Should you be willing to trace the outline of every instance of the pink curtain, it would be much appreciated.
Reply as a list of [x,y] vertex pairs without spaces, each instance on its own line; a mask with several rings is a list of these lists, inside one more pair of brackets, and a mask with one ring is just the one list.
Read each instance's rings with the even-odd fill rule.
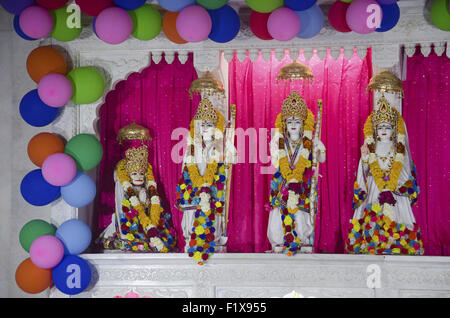
[[115,166],[122,157],[123,151],[116,140],[119,129],[134,122],[149,128],[153,139],[150,144],[149,155],[149,160],[153,167],[154,176],[158,186],[158,190],[165,208],[170,208],[174,225],[177,231],[178,246],[183,245],[181,226],[182,215],[174,206],[176,199],[176,185],[180,175],[182,163],[174,163],[171,159],[171,152],[173,147],[180,140],[171,140],[173,130],[180,127],[189,128],[189,123],[195,111],[194,106],[198,104],[190,100],[188,90],[192,81],[198,77],[193,64],[193,57],[191,53],[186,63],[182,64],[176,57],[172,64],[168,64],[163,57],[159,64],[152,63],[140,73],[133,73],[125,80],[118,83],[112,91],[107,94],[105,103],[101,106],[99,124],[101,141],[104,151],[104,155],[99,167],[99,173],[97,202],[96,209],[99,213],[98,227],[100,231],[110,224],[112,212],[114,214],[114,185],[113,174]]
[[[333,59],[329,52],[322,61],[316,54],[308,61],[301,53],[297,61],[310,67],[314,75],[314,84],[293,83],[286,87],[282,81],[277,85],[276,78],[281,67],[292,62],[287,54],[282,61],[278,61],[273,54],[267,63],[260,55],[254,63],[247,57],[242,63],[235,56],[229,66],[230,104],[236,104],[237,112],[236,127],[242,129],[252,136],[250,128],[255,127],[256,136],[246,137],[245,152],[240,151],[239,156],[245,156],[245,163],[234,164],[231,185],[230,208],[227,248],[229,252],[263,252],[271,248],[266,235],[269,212],[268,208],[271,173],[262,173],[262,169],[266,169],[270,166],[269,153],[270,130],[274,125],[277,114],[280,112],[283,99],[295,88],[303,97],[314,114],[317,115],[317,99],[323,99],[323,110],[322,141],[327,149],[327,161],[320,165],[319,198],[320,212],[316,217],[315,252],[343,253],[348,224],[353,215],[352,206],[353,186],[360,154],[359,148],[363,143],[363,129],[364,121],[370,113],[372,103],[366,90],[368,82],[372,74],[371,53],[369,48],[366,58],[362,59],[356,53],[348,60],[342,52],[337,59]],[[249,138],[256,138],[257,142],[251,142]],[[256,156],[250,157],[256,151]]]
[[407,59],[407,78],[404,82],[405,98],[403,102],[403,113],[407,126],[412,156],[416,165],[420,190],[417,204],[413,209],[417,222],[422,230],[425,255],[450,255],[450,227],[449,198],[448,191],[450,187],[450,152],[448,146],[449,142],[450,94],[450,59],[444,55],[438,56],[432,51],[428,57],[424,57],[418,49],[415,55]]

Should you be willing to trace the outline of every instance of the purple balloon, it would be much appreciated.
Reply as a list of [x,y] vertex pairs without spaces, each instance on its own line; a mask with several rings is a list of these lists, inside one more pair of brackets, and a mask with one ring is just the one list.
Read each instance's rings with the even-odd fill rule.
[[356,0],[349,5],[346,14],[346,21],[351,30],[357,33],[362,34],[367,34],[372,32],[379,28],[381,24],[382,18],[382,10],[380,5],[374,0]]
[[127,40],[130,35],[131,35],[133,27],[132,19],[126,10],[118,7],[109,7],[100,12],[95,21],[95,31],[97,36],[103,41],[109,44],[119,44]]
[[72,157],[64,153],[56,153],[46,158],[42,166],[42,174],[44,179],[50,184],[56,186],[64,186],[72,182],[75,177],[77,172],[76,163]]
[[22,11],[19,18],[19,24],[21,29],[24,34],[31,38],[38,39],[43,38],[49,36],[53,28],[53,20],[50,12],[46,9],[39,6],[31,6]]
[[291,40],[296,37],[299,32],[300,28],[300,20],[296,13],[292,10],[286,7],[282,7],[273,11],[270,15],[268,19],[267,25],[268,31],[273,38],[279,41],[287,41]]
[[34,240],[30,248],[30,256],[31,260],[37,267],[45,269],[49,269],[54,267],[59,264],[62,259],[64,255],[64,246],[60,240],[56,237],[51,235],[43,235]]
[[377,0],[378,3],[383,5],[387,5],[396,3],[399,0]]
[[35,0],[0,0],[0,5],[2,5],[5,10],[15,15],[19,15],[23,10],[35,4]]
[[176,23],[176,27],[177,31],[182,38],[186,41],[191,42],[200,42],[207,39],[211,31],[212,27],[212,21],[210,16],[207,10],[202,7],[197,5],[193,5],[185,8],[180,12],[177,18]]
[[51,73],[44,76],[40,81],[38,85],[38,92],[39,96],[43,102],[49,106],[54,107],[62,107],[68,103],[72,96],[72,87],[71,83],[64,75],[55,73]]

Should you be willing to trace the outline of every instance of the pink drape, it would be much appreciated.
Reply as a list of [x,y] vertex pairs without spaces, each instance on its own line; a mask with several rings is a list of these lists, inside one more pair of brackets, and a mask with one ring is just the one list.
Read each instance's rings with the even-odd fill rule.
[[419,49],[414,56],[407,59],[407,78],[404,82],[405,98],[403,102],[403,113],[407,126],[412,156],[416,165],[420,190],[417,204],[413,209],[417,222],[422,230],[425,255],[450,255],[450,216],[449,209],[450,167],[449,135],[450,101],[450,59],[444,55],[438,56],[432,51],[428,57],[424,57]]
[[134,122],[149,128],[153,139],[150,144],[149,155],[149,160],[153,167],[153,172],[158,186],[158,190],[165,208],[170,208],[180,247],[182,238],[181,223],[182,215],[174,206],[176,199],[176,185],[181,172],[181,162],[176,163],[171,160],[171,150],[180,140],[171,140],[172,132],[177,128],[189,129],[189,123],[195,111],[193,106],[199,104],[190,100],[188,90],[192,81],[198,77],[193,64],[193,57],[191,53],[186,63],[182,64],[176,56],[172,64],[168,64],[163,57],[159,64],[152,63],[140,73],[133,73],[116,85],[115,89],[108,93],[100,111],[100,138],[104,151],[104,155],[99,167],[98,193],[96,205],[96,209],[99,213],[98,227],[100,231],[111,222],[111,215],[114,211],[114,184],[113,175],[115,166],[122,157],[123,151],[116,140],[119,129]]
[[[273,54],[267,63],[260,55],[253,63],[247,57],[242,63],[235,56],[229,66],[230,104],[236,104],[237,109],[236,128],[241,128],[251,135],[249,128],[256,128],[257,142],[253,143],[247,138],[244,153],[240,152],[240,156],[245,155],[245,163],[234,164],[232,177],[227,247],[229,252],[263,252],[271,248],[266,235],[269,212],[266,208],[269,202],[269,191],[272,174],[261,173],[262,169],[270,167],[269,154],[270,129],[274,126],[276,115],[280,112],[283,99],[295,88],[303,97],[313,113],[317,116],[317,99],[323,99],[323,110],[322,141],[327,149],[327,161],[320,165],[319,198],[320,212],[316,217],[315,252],[343,253],[348,223],[353,215],[352,206],[353,186],[360,153],[359,149],[363,142],[363,124],[371,110],[371,104],[366,88],[372,72],[370,48],[366,57],[362,59],[355,53],[349,60],[342,53],[334,60],[329,53],[322,61],[316,54],[308,61],[301,53],[297,61],[310,67],[314,75],[314,84],[293,83],[287,87],[282,82],[277,85],[276,78],[281,67],[293,61],[287,54],[282,61],[278,61]],[[257,143],[256,156],[250,157],[253,147]]]

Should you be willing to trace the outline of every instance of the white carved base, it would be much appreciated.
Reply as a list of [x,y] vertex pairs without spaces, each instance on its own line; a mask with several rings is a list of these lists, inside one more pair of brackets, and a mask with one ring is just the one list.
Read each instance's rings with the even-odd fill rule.
[[[141,297],[189,298],[193,297],[244,298],[260,298],[281,297],[295,290],[305,297],[347,297],[370,298],[397,297],[450,297],[450,257],[406,256],[341,255],[333,254],[298,254],[292,257],[280,254],[216,254],[203,265],[198,265],[185,254],[86,254],[81,256],[91,264],[93,272],[92,284],[82,293],[72,297],[97,297],[106,298],[118,296],[123,297],[130,292],[137,293]],[[50,297],[68,297],[55,288],[51,288]]]

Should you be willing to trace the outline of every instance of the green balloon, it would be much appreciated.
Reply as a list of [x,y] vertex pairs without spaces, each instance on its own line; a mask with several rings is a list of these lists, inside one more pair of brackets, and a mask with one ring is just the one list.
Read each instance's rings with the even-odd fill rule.
[[252,10],[263,13],[268,13],[273,11],[279,8],[284,6],[284,0],[246,0],[247,4]]
[[196,3],[206,9],[210,10],[214,10],[218,9],[222,7],[230,1],[228,0],[196,0]]
[[71,41],[77,38],[82,32],[81,22],[79,27],[76,26],[76,20],[75,22],[76,17],[72,11],[66,12],[67,6],[62,7],[56,10],[50,11],[54,24],[52,31],[50,35],[55,39],[59,41],[63,41],[66,42]]
[[161,32],[162,26],[162,18],[158,10],[149,4],[145,4],[139,8],[135,10],[128,11],[133,23],[133,30],[131,35],[136,38],[140,40],[150,40],[154,38]]
[[432,5],[430,13],[432,22],[436,27],[444,31],[450,31],[450,17],[449,4],[450,0],[435,0]]
[[105,83],[103,78],[99,71],[92,67],[88,66],[86,67],[82,67],[76,68],[69,72],[67,76],[72,85],[72,96],[71,100],[77,104],[88,104],[92,103],[96,101],[103,95],[105,87]]
[[355,0],[340,0],[341,2],[350,3],[354,1]]
[[19,240],[21,245],[25,251],[29,252],[31,246],[34,240],[39,237],[45,235],[50,235],[54,236],[56,232],[56,227],[43,220],[36,219],[30,221],[23,226],[20,232],[19,236]]
[[80,134],[71,138],[66,145],[64,152],[69,155],[73,158],[77,166],[77,171],[85,171],[90,170],[96,167],[100,162],[102,158],[103,154],[103,150],[102,146],[100,142],[94,135],[86,134]]

